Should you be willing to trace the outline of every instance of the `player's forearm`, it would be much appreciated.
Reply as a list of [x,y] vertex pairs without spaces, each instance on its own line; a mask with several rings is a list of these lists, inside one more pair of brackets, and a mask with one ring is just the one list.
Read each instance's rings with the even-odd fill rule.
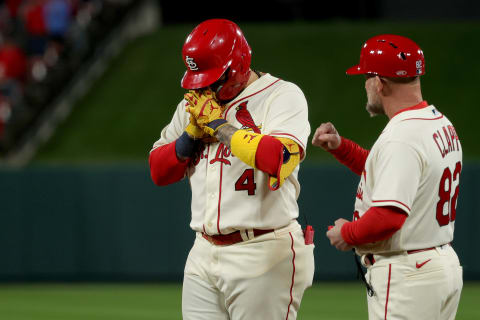
[[219,128],[215,135],[216,138],[222,143],[229,148],[231,147],[231,142],[233,134],[240,129],[238,129],[233,126],[229,124],[227,124]]
[[364,149],[360,146],[354,142],[341,136],[341,143],[339,148],[330,151],[331,154],[340,162],[346,166],[358,175],[361,175],[364,169],[366,160],[369,154],[369,150]]
[[345,223],[342,227],[341,231],[342,237],[347,243],[354,246],[384,240],[389,238],[402,227],[407,217],[407,215],[401,210],[395,207],[371,207],[359,220],[352,222]]
[[[252,133],[252,136],[257,136],[258,144],[256,148],[246,148],[246,145],[239,145],[233,148],[237,150],[241,148],[243,152],[237,152],[236,156],[247,164],[254,168],[256,168],[273,176],[277,174],[279,166],[281,165],[283,146],[281,142],[273,137],[270,136]],[[217,139],[231,149],[232,149],[232,137],[239,129],[229,124],[227,124],[219,128],[216,134]]]
[[151,178],[156,185],[162,186],[170,184],[181,180],[184,176],[189,163],[189,161],[183,161],[178,158],[175,149],[176,141],[172,142],[172,143],[158,147],[150,153],[149,160]]

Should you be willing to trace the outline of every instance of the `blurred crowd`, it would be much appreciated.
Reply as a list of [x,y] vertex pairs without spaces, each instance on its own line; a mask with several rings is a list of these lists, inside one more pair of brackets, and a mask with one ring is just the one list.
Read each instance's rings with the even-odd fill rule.
[[133,1],[125,0],[0,0],[0,154],[4,154],[18,142],[24,132],[28,129],[69,82],[86,60],[93,56],[97,47],[120,21]]

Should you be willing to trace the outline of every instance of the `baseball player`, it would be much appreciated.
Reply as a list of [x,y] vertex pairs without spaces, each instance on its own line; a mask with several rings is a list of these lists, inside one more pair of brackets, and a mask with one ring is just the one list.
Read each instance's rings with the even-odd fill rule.
[[171,121],[161,132],[161,137],[154,145],[149,158],[152,179],[158,185],[170,184],[188,177],[192,191],[191,208],[192,212],[191,227],[196,233],[196,239],[187,259],[184,274],[182,305],[183,319],[208,320],[225,319],[295,319],[304,292],[312,283],[314,268],[312,233],[303,232],[297,220],[299,209],[296,201],[300,190],[298,179],[299,163],[305,157],[306,145],[310,131],[306,98],[295,84],[250,69],[251,50],[240,28],[233,22],[221,19],[203,21],[188,36],[183,47],[183,59],[187,69],[181,82],[182,87],[189,90],[178,105]]
[[366,108],[371,115],[385,114],[390,120],[371,149],[367,150],[339,135],[332,123],[323,123],[315,132],[312,143],[328,151],[360,177],[356,198],[353,222],[342,219],[335,220],[335,226],[326,232],[331,244],[341,251],[355,248],[367,270],[368,306],[369,319],[455,319],[462,286],[462,268],[452,245],[462,159],[462,147],[453,125],[436,107],[427,103],[422,97],[419,77],[425,73],[425,64],[423,52],[416,43],[405,37],[394,35],[380,35],[367,40],[361,51],[359,64],[347,70],[347,75],[364,74],[366,78],[365,86],[368,100]]

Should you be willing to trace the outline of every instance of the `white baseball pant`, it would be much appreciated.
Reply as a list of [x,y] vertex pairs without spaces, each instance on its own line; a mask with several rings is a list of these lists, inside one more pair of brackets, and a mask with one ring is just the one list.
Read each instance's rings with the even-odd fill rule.
[[198,232],[194,244],[189,254],[185,268],[182,298],[182,312],[184,320],[277,320],[284,319],[295,320],[304,291],[312,284],[314,269],[313,245],[305,245],[303,233],[298,222],[294,221],[288,226],[246,241],[226,246],[217,246],[204,239]]
[[366,279],[372,286],[375,293],[372,297],[367,295],[369,320],[377,319],[388,320],[400,319],[405,320],[411,319],[416,320],[420,319],[431,320],[446,320],[455,319],[463,283],[462,276],[463,272],[456,254],[453,248],[447,244],[434,249],[410,254],[406,253],[389,255],[374,255],[375,263],[367,269]]

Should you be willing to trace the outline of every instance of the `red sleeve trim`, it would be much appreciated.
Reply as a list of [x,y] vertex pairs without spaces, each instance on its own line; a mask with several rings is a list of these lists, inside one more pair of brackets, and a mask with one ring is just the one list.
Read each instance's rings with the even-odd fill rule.
[[341,229],[342,238],[350,245],[354,246],[384,240],[389,238],[402,227],[407,217],[406,213],[401,209],[394,207],[371,207],[360,219],[354,222],[349,222],[344,224]]
[[364,169],[366,160],[369,154],[369,150],[364,149],[360,146],[354,142],[341,136],[341,143],[338,149],[328,151],[337,159],[337,160],[346,166],[351,170],[358,175],[361,175]]
[[151,177],[154,183],[159,186],[168,185],[181,180],[184,176],[190,160],[183,161],[179,160],[176,155],[175,146],[176,141],[173,142],[154,149],[150,154],[149,161]]
[[266,135],[260,140],[255,156],[255,164],[258,169],[262,171],[267,173],[272,176],[278,176],[278,173],[283,161],[283,144],[277,139],[271,136]]

